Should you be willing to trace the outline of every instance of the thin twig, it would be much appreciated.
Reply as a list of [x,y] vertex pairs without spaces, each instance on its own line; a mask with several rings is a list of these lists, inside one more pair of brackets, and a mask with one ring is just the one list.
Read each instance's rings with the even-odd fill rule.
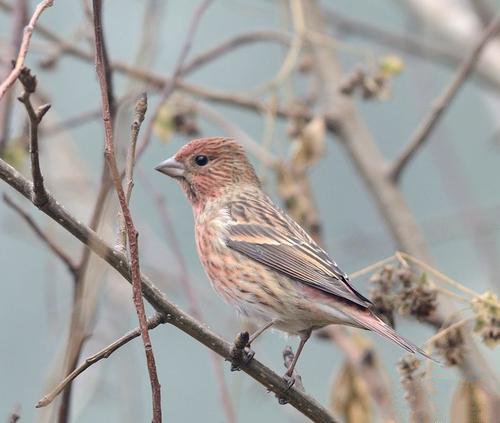
[[[134,118],[131,127],[131,134],[129,146],[127,152],[125,175],[125,195],[127,204],[129,204],[132,190],[134,185],[133,176],[136,158],[136,144],[141,125],[144,119],[147,108],[147,97],[146,93],[142,93],[136,101],[134,111]],[[117,247],[122,253],[125,253],[127,244],[126,239],[127,237],[125,219],[120,215],[120,224]]]
[[[66,387],[70,383],[91,366],[101,360],[107,358],[117,350],[132,340],[141,335],[140,327],[127,333],[113,342],[109,345],[91,356],[87,357],[81,365],[75,369],[49,393],[39,400],[35,407],[38,408],[44,407],[50,404]],[[149,330],[156,328],[159,324],[165,323],[165,319],[160,313],[156,313],[155,315],[147,319],[147,325]]]
[[141,291],[141,282],[138,243],[138,233],[135,228],[127,202],[126,196],[121,183],[121,177],[117,167],[114,145],[113,134],[112,111],[111,99],[109,95],[110,89],[109,81],[110,71],[105,54],[101,17],[102,13],[102,4],[100,0],[93,0],[93,9],[94,31],[96,52],[95,56],[97,76],[100,84],[105,136],[105,156],[114,186],[117,192],[123,216],[126,226],[130,256],[134,303],[137,313],[143,341],[152,391],[153,423],[161,423],[162,419],[161,408],[161,391],[156,369],[155,360],[148,331],[144,306]]
[[[208,88],[186,82],[178,78],[175,84],[175,88],[192,95],[200,98],[223,104],[229,104],[244,109],[260,113],[267,111],[270,106],[265,102],[246,95],[234,93],[229,93]],[[147,69],[139,68],[124,62],[115,60],[109,63],[111,69],[144,82],[157,89],[163,89],[171,79]],[[54,43],[64,47],[65,52],[79,59],[89,62],[93,62],[93,54],[67,42],[64,38],[44,26],[38,25],[37,29],[41,36]],[[311,114],[306,110],[302,108],[290,107],[275,107],[276,116],[282,118],[294,118],[299,117],[307,120],[311,118]],[[8,11],[12,10],[11,6],[3,0],[0,0],[0,8]],[[327,119],[328,127],[333,129],[334,125]],[[272,37],[272,40],[278,41],[280,37]],[[191,71],[195,69],[191,67]]]
[[31,103],[30,95],[35,92],[37,83],[35,75],[34,77],[28,68],[23,68],[19,74],[19,79],[24,88],[22,94],[17,100],[23,103],[29,116],[30,126],[30,148],[31,168],[33,184],[33,191],[34,195],[33,202],[37,207],[42,207],[47,200],[47,196],[41,171],[39,162],[38,141],[38,127],[43,117],[51,106],[47,104],[41,106],[35,111]]
[[141,142],[137,150],[137,159],[140,158],[147,147],[151,139],[154,125],[163,106],[175,89],[185,61],[193,42],[196,31],[201,21],[202,16],[211,4],[212,4],[213,0],[203,0],[196,9],[191,19],[187,34],[176,62],[173,74],[173,76],[166,81],[161,90],[160,98],[145,129]]
[[[145,275],[141,275],[143,295],[154,308],[165,316],[167,322],[175,326],[224,358],[229,359],[232,344],[224,340],[198,321],[167,300],[166,296]],[[131,267],[126,257],[115,250],[101,239],[95,232],[68,213],[64,207],[48,193],[49,201],[41,210],[83,243],[96,254],[118,271],[127,281],[131,282]],[[292,406],[315,422],[336,422],[337,420],[323,407],[314,399],[308,395],[288,386],[280,376],[254,358],[248,365],[242,366],[242,370],[268,389],[286,398]],[[32,195],[32,184],[12,167],[0,158],[0,178],[26,198],[31,199]]]
[[[14,6],[14,10],[12,14],[12,23],[13,21],[11,40],[7,51],[2,54],[7,58],[13,58],[18,51],[22,40],[23,28],[25,26],[27,18],[27,0],[18,0]],[[13,90],[8,90],[3,99],[0,99],[0,156],[3,156],[6,148],[9,136],[9,129],[12,106]],[[2,64],[3,69],[0,77],[2,81],[10,75],[11,66],[7,63],[4,65]]]
[[202,66],[244,45],[260,42],[275,42],[279,44],[286,45],[290,45],[290,35],[284,32],[273,30],[257,30],[235,35],[215,46],[199,54],[183,66],[180,72],[180,74],[184,76],[193,71],[198,69]]
[[389,168],[388,176],[394,181],[398,182],[405,167],[411,159],[427,140],[432,131],[442,116],[444,112],[449,106],[462,86],[473,70],[489,40],[500,30],[500,14],[486,28],[471,52],[458,69],[452,80],[439,97],[434,102],[429,113],[424,119],[416,130],[407,146],[403,149],[402,153],[397,157]]
[[40,227],[30,215],[26,212],[5,193],[3,195],[3,199],[6,204],[19,214],[22,219],[26,222],[33,231],[64,264],[73,276],[77,273],[77,267],[71,257],[67,255],[65,251],[52,240]]
[[36,24],[40,16],[46,8],[53,6],[53,0],[42,0],[37,6],[28,24],[24,29],[24,34],[14,68],[9,75],[0,85],[0,99],[2,98],[9,87],[16,81],[24,66],[24,62],[28,51],[31,38]]

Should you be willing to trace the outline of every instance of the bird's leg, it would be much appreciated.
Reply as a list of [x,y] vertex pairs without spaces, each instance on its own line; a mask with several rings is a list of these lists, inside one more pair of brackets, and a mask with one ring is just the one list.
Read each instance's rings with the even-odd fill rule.
[[297,350],[290,366],[289,366],[287,371],[283,377],[288,386],[292,387],[295,382],[295,378],[293,376],[294,369],[305,344],[309,338],[311,334],[310,330],[300,333],[300,342]]
[[240,370],[241,364],[245,365],[249,363],[253,357],[254,357],[255,353],[250,347],[253,341],[257,338],[274,324],[274,321],[270,321],[262,327],[257,330],[250,336],[247,331],[239,333],[236,337],[230,352],[230,359],[232,363],[231,367],[231,371],[236,371]]
[[249,341],[247,345],[248,347],[263,333],[272,326],[275,322],[275,320],[271,320],[271,321],[267,323],[263,326],[255,331],[250,337]]

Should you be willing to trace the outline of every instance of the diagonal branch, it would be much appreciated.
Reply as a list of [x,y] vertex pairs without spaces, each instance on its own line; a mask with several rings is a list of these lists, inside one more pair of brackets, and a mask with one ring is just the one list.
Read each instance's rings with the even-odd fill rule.
[[[163,293],[153,284],[149,278],[141,274],[142,290],[144,296],[147,300],[156,310],[164,315],[167,322],[175,326],[224,358],[228,359],[230,355],[231,344],[221,338],[205,326],[169,301]],[[65,208],[48,193],[49,201],[40,209],[54,220],[120,273],[127,281],[131,282],[131,267],[126,257],[113,249],[107,244],[92,230],[67,212]],[[280,376],[259,361],[254,358],[248,365],[242,366],[242,370],[271,391],[287,399],[292,406],[315,422],[337,422],[334,417],[312,397],[293,388],[289,388]],[[28,199],[32,198],[32,184],[11,166],[4,161],[0,159],[0,178]]]
[[126,196],[121,183],[121,176],[117,166],[114,147],[112,118],[113,110],[112,99],[109,94],[111,89],[109,64],[106,57],[102,26],[102,4],[100,0],[93,0],[93,18],[95,42],[95,54],[96,70],[100,86],[105,137],[105,156],[114,186],[117,192],[124,221],[126,226],[131,266],[130,270],[132,281],[134,303],[138,316],[152,390],[153,423],[158,423],[162,422],[161,403],[161,389],[157,374],[155,360],[147,325],[144,305],[141,292],[141,281],[138,246],[138,233],[135,228],[127,202]]
[[[35,407],[38,408],[44,407],[50,404],[66,387],[69,384],[88,368],[103,359],[107,358],[117,350],[132,340],[141,335],[140,327],[127,333],[100,351],[85,359],[83,363],[79,367],[75,369],[49,393],[39,400]],[[149,330],[156,328],[160,324],[165,323],[164,317],[159,313],[157,313],[146,321]]]
[[66,252],[53,241],[40,227],[31,216],[27,213],[6,194],[3,194],[3,199],[5,203],[20,215],[20,216],[28,225],[33,231],[49,248],[65,265],[71,274],[72,274],[74,277],[77,271],[77,267],[72,258],[66,254]]
[[23,37],[17,58],[13,69],[9,75],[0,85],[0,99],[2,98],[9,87],[15,82],[24,66],[24,62],[26,57],[33,32],[36,24],[40,16],[45,9],[53,5],[53,0],[42,0],[37,6],[28,24],[24,29]]
[[413,157],[424,144],[446,109],[451,103],[467,78],[469,77],[480,57],[481,53],[486,46],[488,42],[500,29],[500,14],[486,28],[471,52],[458,69],[453,79],[440,96],[434,102],[429,113],[419,126],[409,142],[400,155],[389,168],[389,176],[394,182],[398,182],[405,167]]

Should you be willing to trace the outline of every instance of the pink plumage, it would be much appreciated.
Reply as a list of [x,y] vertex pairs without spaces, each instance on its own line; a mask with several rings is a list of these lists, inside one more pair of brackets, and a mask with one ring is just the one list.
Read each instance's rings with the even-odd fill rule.
[[236,141],[226,138],[206,138],[194,140],[182,147],[175,156],[160,164],[156,169],[178,180],[193,207],[197,248],[201,261],[216,292],[226,301],[247,317],[257,322],[301,337],[301,344],[296,359],[312,330],[331,324],[342,324],[372,330],[396,343],[410,352],[428,356],[419,348],[399,335],[373,312],[371,302],[354,288],[346,275],[328,255],[314,242],[310,236],[263,192],[258,178],[243,149]]

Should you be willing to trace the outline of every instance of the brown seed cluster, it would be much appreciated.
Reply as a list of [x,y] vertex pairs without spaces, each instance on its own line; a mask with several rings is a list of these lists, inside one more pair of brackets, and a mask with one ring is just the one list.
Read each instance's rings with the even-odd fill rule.
[[457,328],[448,332],[439,338],[433,343],[437,353],[445,359],[445,363],[450,366],[457,365],[462,363],[465,355],[464,340],[461,328]]
[[374,304],[376,312],[383,316],[389,324],[394,325],[394,311],[402,315],[410,315],[415,317],[421,321],[425,321],[429,319],[435,310],[437,305],[436,299],[437,293],[428,281],[425,274],[419,274],[413,271],[410,267],[404,266],[397,268],[391,265],[386,265],[380,271],[374,274],[370,279],[372,286],[370,293],[370,298]]
[[473,299],[472,303],[472,307],[475,313],[475,326],[474,331],[479,334],[486,345],[492,348],[500,344],[500,303],[497,296],[491,292],[487,291],[487,292]]

